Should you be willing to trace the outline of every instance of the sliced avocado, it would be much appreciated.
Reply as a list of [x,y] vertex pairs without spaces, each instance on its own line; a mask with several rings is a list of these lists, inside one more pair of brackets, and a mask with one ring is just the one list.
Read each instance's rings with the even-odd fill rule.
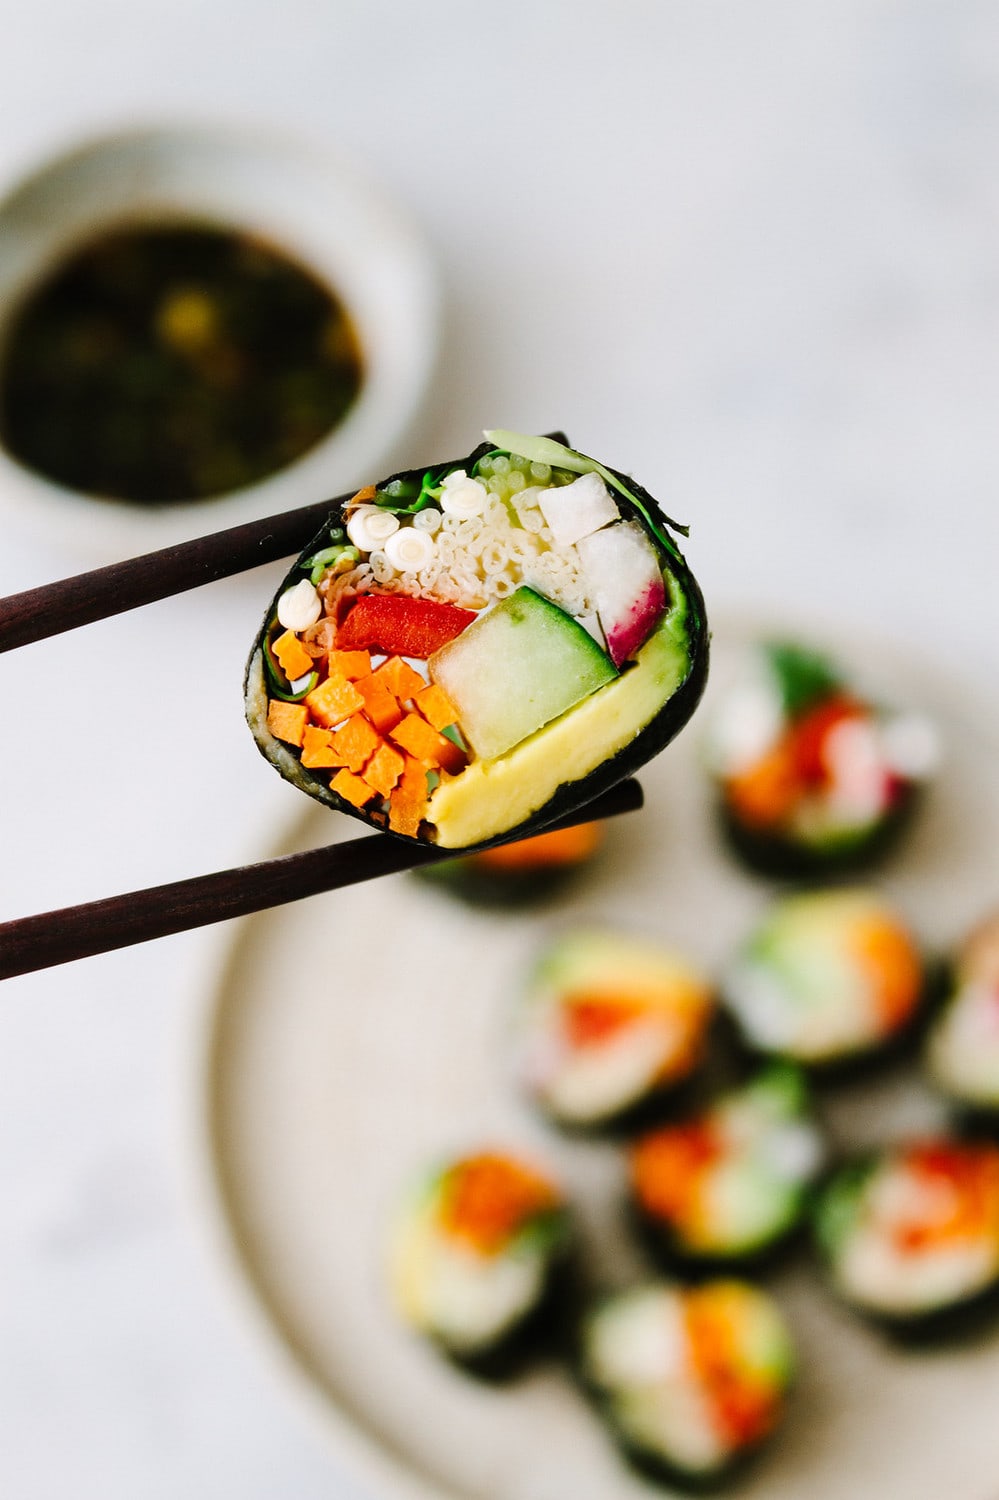
[[535,732],[500,759],[477,759],[456,777],[445,779],[432,795],[427,815],[436,828],[438,845],[458,849],[488,841],[509,828],[518,826],[548,804],[562,784],[578,782],[623,752],[656,717],[689,676],[691,668],[687,597],[673,584],[674,601],[628,669],[568,711]]
[[617,670],[602,648],[574,618],[526,585],[484,613],[429,659],[430,679],[440,685],[456,709],[462,733],[477,755],[485,759],[498,758],[617,676]]

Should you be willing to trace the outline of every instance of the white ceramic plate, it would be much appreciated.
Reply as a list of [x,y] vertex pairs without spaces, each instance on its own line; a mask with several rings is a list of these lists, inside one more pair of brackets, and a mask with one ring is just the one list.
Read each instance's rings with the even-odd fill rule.
[[413,420],[433,370],[438,342],[438,294],[435,269],[415,228],[361,171],[343,160],[326,144],[252,127],[191,124],[142,128],[91,141],[49,162],[11,188],[0,202],[0,326],[25,290],[74,245],[112,224],[192,216],[255,232],[281,246],[331,284],[354,319],[365,361],[365,379],[359,396],[342,423],[297,462],[251,487],[212,499],[153,507],[78,495],[13,462],[0,448],[0,518],[61,553],[96,561],[110,561],[246,522],[340,493],[376,477]]
[[[210,1004],[202,1102],[210,1210],[228,1269],[241,1280],[284,1363],[379,1494],[471,1500],[627,1500],[654,1492],[622,1466],[590,1411],[560,1369],[543,1366],[509,1388],[485,1388],[452,1369],[396,1325],[386,1307],[381,1276],[386,1215],[403,1178],[439,1152],[490,1141],[525,1146],[557,1170],[579,1201],[590,1256],[615,1280],[639,1267],[620,1215],[621,1162],[614,1146],[564,1140],[531,1115],[509,1082],[504,1053],[506,1008],[523,967],[553,925],[599,919],[680,944],[712,966],[720,963],[769,898],[770,889],[736,870],[715,840],[696,762],[696,727],[642,774],[647,809],[612,826],[606,859],[569,898],[544,912],[514,917],[470,912],[407,876],[260,915],[244,924]],[[994,1489],[996,1391],[999,1387],[999,1331],[980,1345],[921,1355],[894,1350],[829,1298],[811,1267],[797,1263],[774,1282],[801,1345],[801,1380],[786,1427],[739,1493],[779,1500],[851,1500],[860,1495],[905,1495],[907,1500],[985,1500]],[[995,851],[999,846],[998,729],[911,655],[865,648],[852,656],[899,700],[933,709],[947,734],[943,777],[908,844],[879,880],[933,946],[953,941],[996,898]],[[911,1075],[842,1088],[829,1102],[835,1139],[849,1145],[937,1122],[942,1110]],[[710,696],[722,686],[740,630],[717,636]],[[323,841],[341,821],[319,812],[299,825],[292,842]]]

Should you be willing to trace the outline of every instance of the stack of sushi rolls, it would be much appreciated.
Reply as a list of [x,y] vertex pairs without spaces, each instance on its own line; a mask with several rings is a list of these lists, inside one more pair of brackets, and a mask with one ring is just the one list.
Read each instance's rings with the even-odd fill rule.
[[514,1026],[518,1076],[527,1094],[554,1122],[565,1128],[591,1129],[624,1122],[692,1077],[704,1061],[715,1002],[710,982],[698,968],[677,952],[652,942],[608,930],[582,929],[564,932],[546,947],[535,965],[516,1012]]
[[788,639],[760,643],[750,654],[740,678],[716,709],[707,739],[706,756],[721,824],[735,853],[753,870],[782,878],[815,878],[865,867],[888,849],[903,831],[937,767],[939,752],[935,727],[922,715],[889,710],[867,701],[828,657]]
[[747,1048],[754,1053],[787,1060],[830,1076],[898,1051],[911,1036],[923,1010],[929,986],[927,965],[909,928],[890,903],[874,891],[857,888],[793,893],[776,901],[731,963],[723,980],[723,1000]]
[[629,1153],[630,1188],[635,1211],[653,1249],[672,1263],[727,1266],[762,1263],[802,1225],[810,1208],[816,1183],[828,1157],[823,1133],[811,1110],[808,1086],[801,1070],[785,1064],[770,1064],[690,1118],[650,1130],[634,1140]]
[[591,1310],[583,1322],[580,1341],[581,1376],[625,1455],[649,1475],[690,1488],[708,1488],[729,1476],[774,1431],[782,1418],[796,1363],[791,1338],[776,1304],[767,1292],[742,1280],[724,1279],[689,1287],[670,1281],[654,1281],[610,1295]]
[[947,968],[942,1007],[929,1032],[925,1060],[931,1080],[964,1114],[993,1129],[999,1126],[999,910],[980,923],[964,940]]
[[856,1311],[893,1332],[913,1336],[950,1334],[980,1323],[980,1315],[999,1295],[999,1147],[993,1142],[934,1137],[887,1146],[844,1164],[826,1185],[815,1212],[816,1238],[834,1290]]
[[554,1325],[561,1280],[567,1276],[572,1238],[571,1220],[564,1193],[552,1177],[520,1154],[489,1149],[448,1159],[421,1176],[404,1198],[390,1236],[389,1275],[391,1295],[402,1321],[472,1373],[492,1379],[510,1375],[539,1342],[550,1313]]

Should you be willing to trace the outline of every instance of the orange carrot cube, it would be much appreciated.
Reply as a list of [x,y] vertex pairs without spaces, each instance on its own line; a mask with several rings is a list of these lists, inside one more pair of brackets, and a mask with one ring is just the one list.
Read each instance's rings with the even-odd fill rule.
[[376,795],[375,790],[366,784],[362,779],[346,769],[341,769],[331,780],[331,788],[342,797],[356,807],[361,807]]
[[272,652],[290,682],[295,681],[313,671],[313,659],[293,632],[288,630],[278,637],[271,647]]
[[409,798],[424,803],[428,794],[426,768],[420,761],[409,755],[404,755],[404,766],[399,783],[399,790]]
[[396,786],[404,769],[405,755],[383,742],[372,756],[364,772],[364,780],[382,796],[388,796]]
[[305,701],[314,719],[323,727],[331,728],[345,720],[364,707],[364,701],[353,685],[341,675],[332,673],[325,681],[307,695]]
[[457,722],[457,711],[443,690],[439,685],[431,683],[415,695],[414,702],[421,713],[436,730],[441,731]]
[[426,809],[425,800],[417,801],[406,796],[398,787],[391,793],[389,801],[389,827],[395,832],[412,837],[416,837]]
[[403,716],[403,712],[396,699],[375,674],[358,679],[354,685],[364,700],[366,714],[378,732],[384,736],[399,723]]
[[329,656],[329,668],[330,676],[338,673],[350,682],[367,676],[372,672],[370,652],[366,650],[351,650],[347,651],[333,650]]
[[332,743],[341,764],[345,764],[351,772],[359,772],[377,749],[382,742],[380,737],[362,713],[354,715],[334,733]]
[[344,765],[344,760],[336,754],[332,746],[333,734],[331,730],[318,728],[310,724],[304,731],[303,750],[301,762],[304,767],[311,769],[326,768]]
[[308,711],[304,704],[289,703],[278,699],[270,699],[268,705],[267,726],[274,737],[301,748],[308,721]]
[[427,766],[455,772],[463,768],[466,760],[464,752],[450,740],[440,734],[417,713],[409,713],[390,734],[390,738]]
[[392,695],[401,701],[411,699],[427,685],[424,678],[410,666],[401,656],[391,656],[372,674]]

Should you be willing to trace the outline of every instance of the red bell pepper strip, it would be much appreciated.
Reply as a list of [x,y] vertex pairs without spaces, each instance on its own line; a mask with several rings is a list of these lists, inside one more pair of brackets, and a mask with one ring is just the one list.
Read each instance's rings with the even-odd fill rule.
[[336,647],[341,650],[362,649],[423,660],[460,633],[476,616],[476,612],[445,603],[398,594],[370,594],[359,595],[337,629]]

